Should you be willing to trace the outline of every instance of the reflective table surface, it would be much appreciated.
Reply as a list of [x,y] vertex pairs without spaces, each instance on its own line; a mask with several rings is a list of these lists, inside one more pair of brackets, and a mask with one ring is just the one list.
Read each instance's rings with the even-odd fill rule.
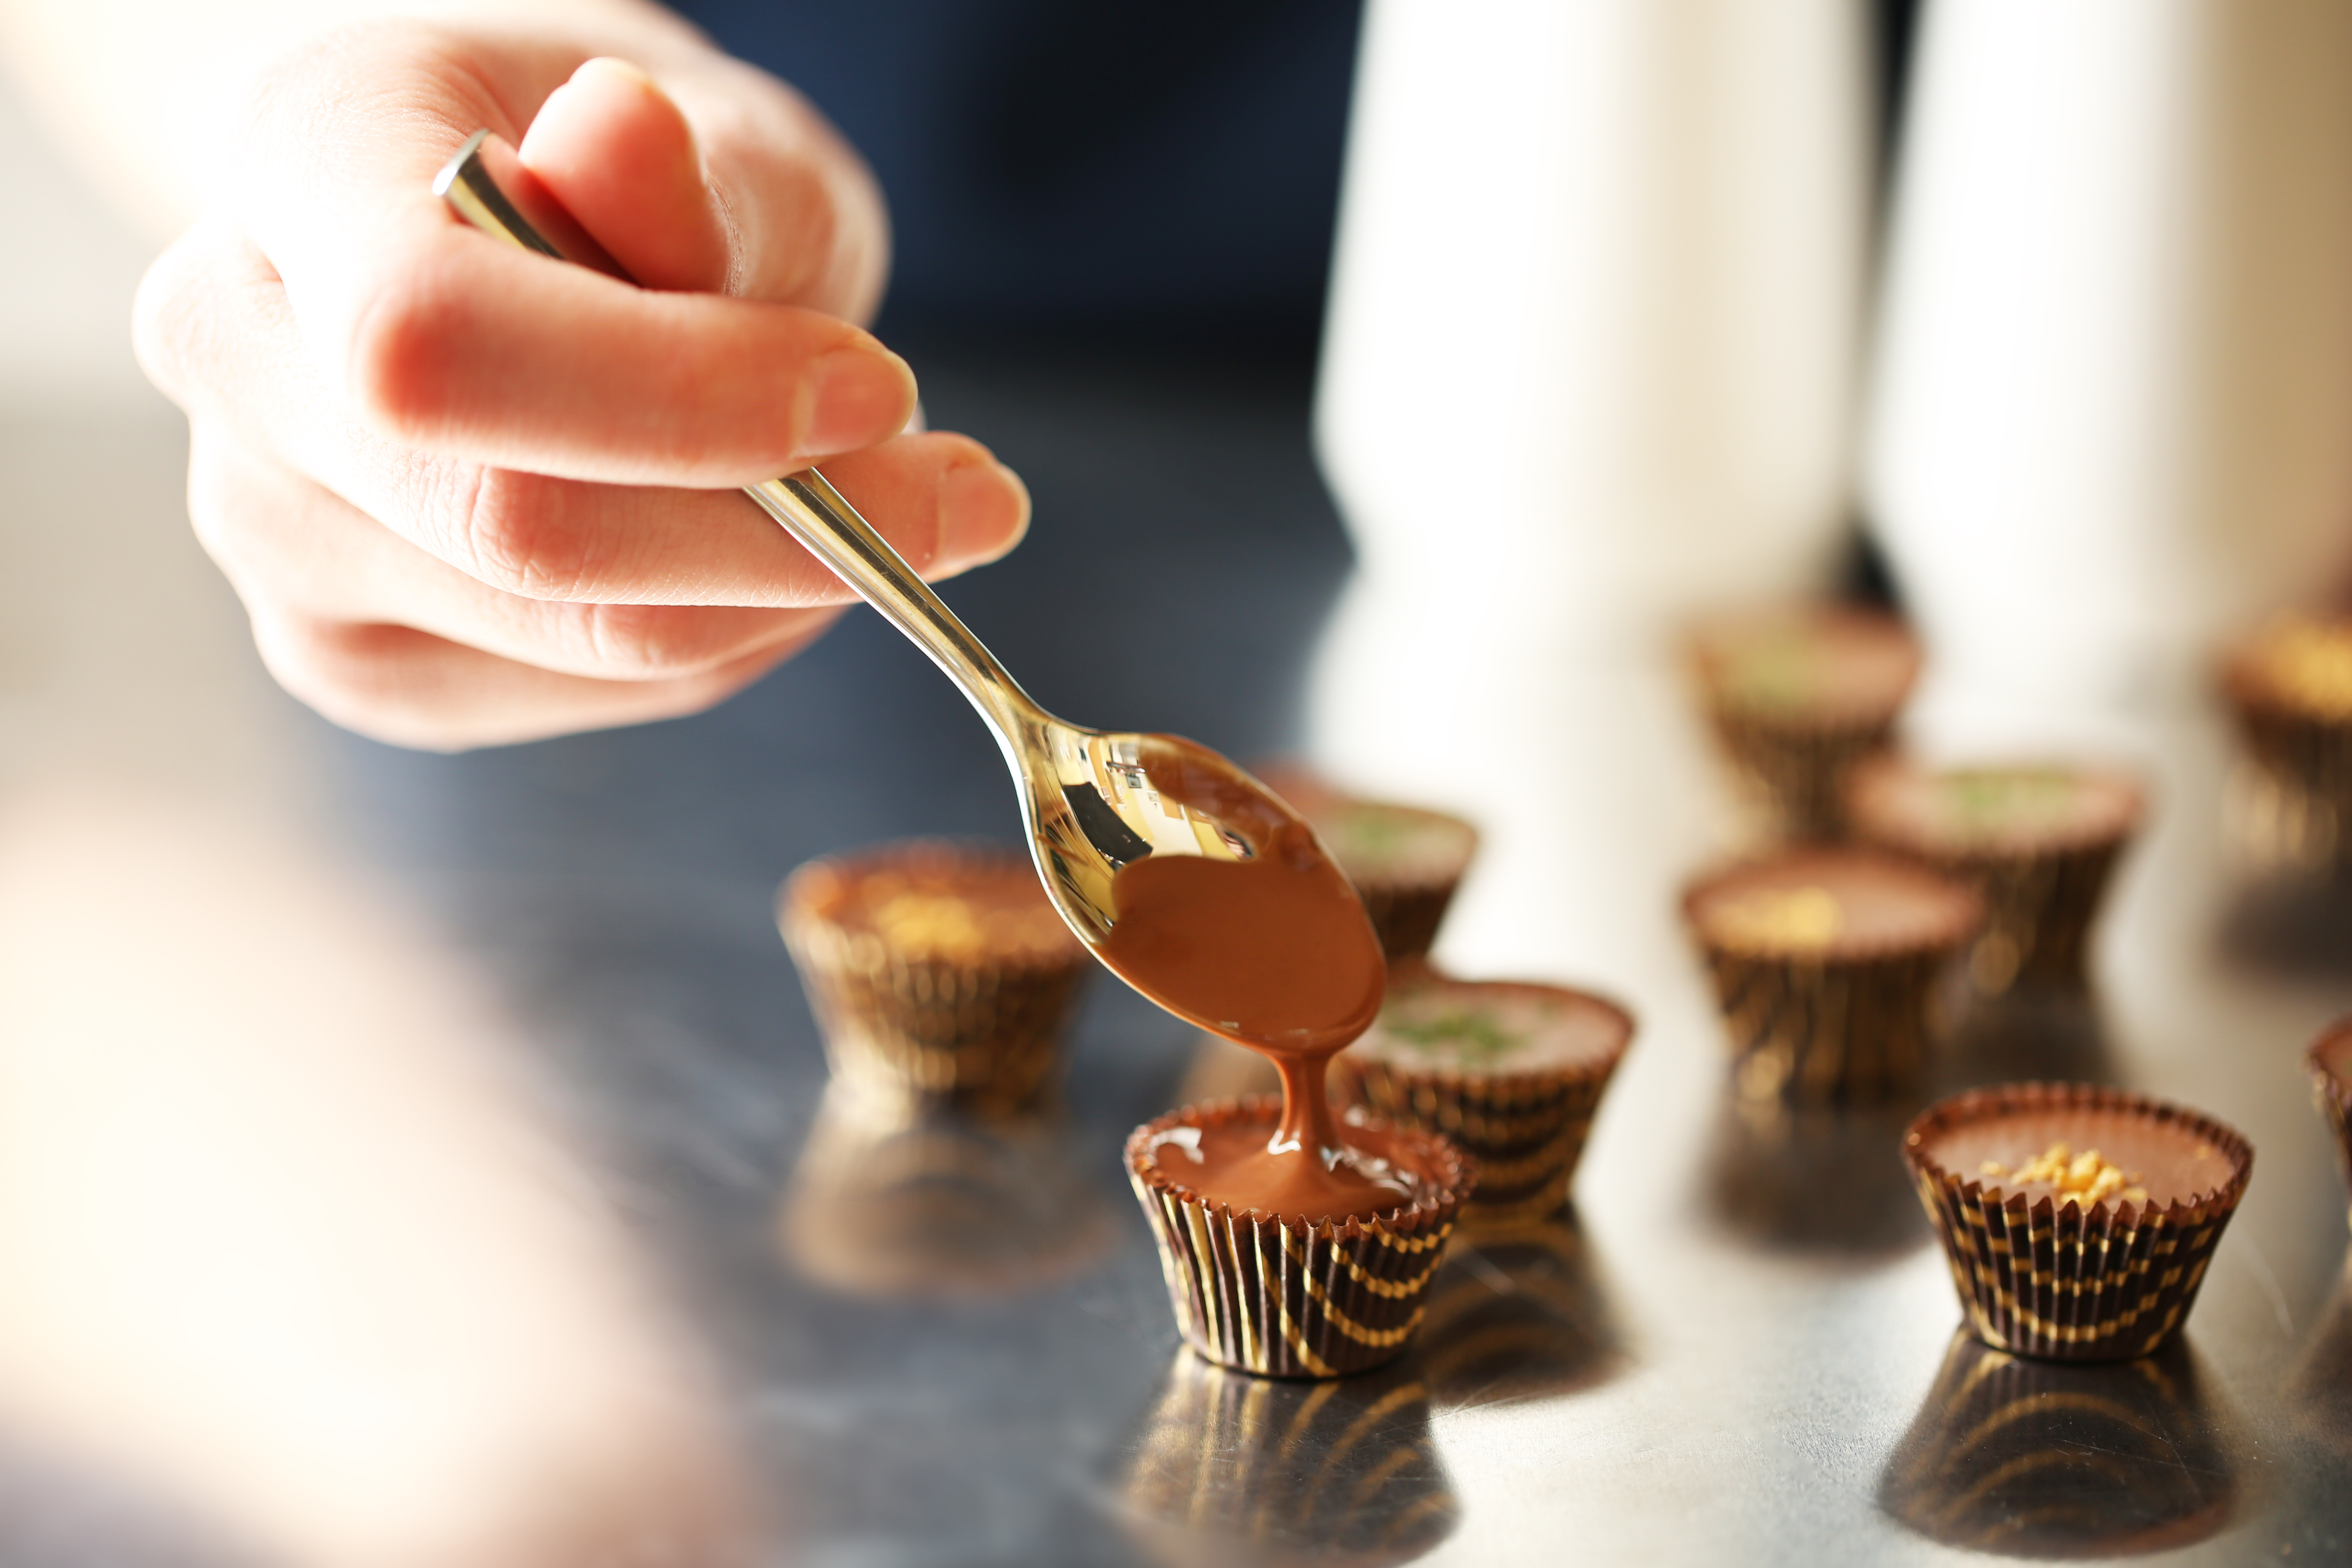
[[[2228,749],[2217,718],[2193,704],[2163,718],[2158,826],[2126,867],[2089,997],[1956,1008],[1937,1088],[2027,1076],[2108,1079],[2189,1102],[2241,1128],[2259,1150],[2253,1182],[2179,1342],[2144,1363],[2076,1369],[2017,1362],[1973,1342],[1895,1148],[1911,1107],[1793,1116],[1736,1106],[1704,977],[1672,931],[1672,881],[1629,879],[1613,894],[1655,939],[1622,970],[1563,952],[1553,973],[1626,998],[1643,1023],[1559,1220],[1457,1247],[1436,1283],[1418,1345],[1391,1369],[1337,1384],[1261,1382],[1207,1366],[1179,1348],[1156,1258],[1117,1160],[1125,1131],[1174,1102],[1196,1039],[1100,976],[1087,996],[1057,1104],[1024,1119],[881,1119],[828,1095],[820,1044],[771,918],[776,882],[808,856],[905,833],[1011,836],[1013,807],[985,731],[917,654],[862,611],[760,689],[701,720],[459,758],[410,756],[315,730],[340,829],[482,970],[527,1031],[562,1109],[722,1374],[731,1419],[758,1471],[772,1561],[820,1563],[1943,1563],[1975,1555],[2210,1563],[2345,1561],[2352,1541],[2352,1320],[2345,1194],[2299,1066],[2304,1045],[2352,999],[2352,899],[2235,867],[2221,830]],[[1052,707],[1087,721],[1176,730],[1247,758],[1297,743],[1307,656],[1349,569],[1343,538],[1307,461],[1297,386],[1238,392],[1166,374],[1108,383],[1002,368],[926,378],[933,421],[979,432],[1031,481],[1038,523],[1019,558],[955,586],[949,597]],[[1048,629],[1020,607],[1080,559],[1105,625]],[[101,1559],[9,1537],[10,1563],[189,1562],[126,1528]],[[1207,454],[1247,502],[1205,517],[1178,478]],[[0,1466],[0,1497],[38,1513],[49,1493],[33,1457]]]

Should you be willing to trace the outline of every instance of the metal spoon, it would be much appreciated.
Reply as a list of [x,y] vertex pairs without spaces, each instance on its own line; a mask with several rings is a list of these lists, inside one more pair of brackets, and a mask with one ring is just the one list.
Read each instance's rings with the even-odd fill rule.
[[[1121,866],[1147,856],[1179,854],[1236,861],[1256,857],[1268,824],[1299,820],[1290,807],[1224,757],[1193,742],[1163,735],[1101,731],[1065,722],[1040,708],[876,530],[813,468],[747,488],[745,493],[927,654],[960,687],[992,731],[1016,782],[1036,866],[1058,911],[1081,939],[1097,947],[1118,919],[1110,884]],[[434,190],[473,226],[523,248],[626,278],[500,140],[481,130],[440,170]],[[1227,804],[1217,817],[1171,797],[1165,789],[1188,778],[1216,778]],[[1153,999],[1190,1017],[1181,1000],[1154,994]],[[1234,788],[1252,797],[1233,810]]]

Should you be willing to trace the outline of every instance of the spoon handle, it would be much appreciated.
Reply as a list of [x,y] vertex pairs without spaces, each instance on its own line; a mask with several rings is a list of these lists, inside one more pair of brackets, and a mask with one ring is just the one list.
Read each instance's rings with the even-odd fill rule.
[[[964,692],[1018,764],[1022,727],[1044,716],[994,658],[898,552],[814,467],[745,488],[747,496],[927,654]],[[521,248],[588,266],[626,280],[625,273],[561,208],[512,154],[486,130],[477,132],[436,177],[434,191],[472,226]],[[494,176],[488,163],[495,156],[504,166],[502,178]],[[521,202],[530,204],[533,216],[525,217]]]

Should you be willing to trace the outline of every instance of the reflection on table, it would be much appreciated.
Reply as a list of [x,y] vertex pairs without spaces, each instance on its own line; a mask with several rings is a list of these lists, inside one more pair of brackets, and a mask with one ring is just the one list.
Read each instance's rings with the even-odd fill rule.
[[776,1235],[786,1259],[812,1279],[851,1294],[882,1298],[1009,1293],[1030,1289],[1066,1276],[1109,1250],[1115,1233],[1101,1186],[1072,1169],[1065,1118],[1053,1109],[994,1114],[945,1106],[924,1107],[874,1098],[837,1081],[827,1089],[814,1127],[779,1206]]
[[1880,1485],[1880,1506],[1911,1530],[1951,1546],[2028,1558],[2087,1558],[2142,1553],[2184,1546],[2213,1536],[2231,1520],[2240,1489],[2226,1456],[2223,1419],[2184,1340],[2176,1339],[2153,1356],[2109,1364],[2063,1364],[2020,1359],[1989,1348],[1964,1330],[1956,1332],[1931,1393],[1890,1460]]
[[1478,1226],[1457,1231],[1444,1265],[1430,1288],[1416,1352],[1433,1398],[1443,1407],[1550,1397],[1598,1385],[1620,1372],[1626,1361],[1596,1261],[1571,1205],[1543,1219]]
[[2116,1082],[2116,1073],[2101,1006],[2095,994],[2081,988],[2020,989],[1997,996],[1973,994],[1958,1007],[1954,1026],[1932,1059],[1931,1079],[1937,1095],[1990,1084],[2016,1081]]
[[1901,1134],[1922,1104],[1916,1097],[1871,1107],[1801,1107],[1727,1096],[1717,1116],[1705,1189],[1710,1214],[1720,1226],[1763,1250],[1864,1258],[1889,1258],[1930,1243],[1933,1235],[1900,1159]]
[[1324,1382],[1282,1381],[1228,1371],[1180,1350],[1157,1404],[1130,1446],[1133,1457],[1116,1484],[1118,1516],[1147,1555],[1173,1568],[1268,1568],[1283,1564],[1398,1565],[1423,1556],[1453,1532],[1460,1508],[1430,1434],[1428,1392],[1415,1354],[1364,1375]]
[[2290,1385],[2299,1427],[2318,1444],[2331,1463],[2352,1463],[2352,1256],[2347,1258],[2336,1288]]

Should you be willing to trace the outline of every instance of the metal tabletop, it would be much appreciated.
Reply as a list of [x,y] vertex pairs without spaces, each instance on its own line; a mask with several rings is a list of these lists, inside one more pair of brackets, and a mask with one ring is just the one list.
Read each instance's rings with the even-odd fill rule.
[[[1745,1114],[1727,1097],[1722,1040],[1696,964],[1677,954],[1613,983],[1644,1015],[1560,1224],[1457,1252],[1439,1278],[1417,1348],[1391,1370],[1333,1384],[1263,1382],[1212,1369],[1180,1350],[1156,1258],[1116,1157],[1127,1129],[1172,1103],[1195,1047],[1186,1030],[1104,981],[1087,994],[1059,1106],[1025,1122],[876,1127],[825,1099],[823,1055],[770,914],[776,881],[805,857],[904,833],[1008,835],[1012,796],[986,733],[920,657],[863,611],[758,689],[703,719],[454,759],[409,755],[319,732],[339,767],[342,822],[496,976],[571,1099],[570,1110],[722,1368],[776,1522],[772,1560],[825,1564],[1222,1563],[1934,1563],[1977,1553],[2207,1563],[2343,1561],[2352,1544],[2352,1296],[2344,1193],[2298,1065],[2307,1039],[2352,999],[2352,901],[2232,871],[2215,827],[2228,747],[2212,715],[2186,710],[2169,725],[2161,827],[2126,869],[2092,998],[1973,1010],[1940,1058],[1941,1088],[2027,1075],[2108,1079],[2184,1100],[2239,1126],[2259,1150],[2253,1181],[2179,1345],[2144,1363],[2074,1370],[2006,1360],[1966,1338],[1947,1270],[1894,1152],[1910,1107],[1840,1116]],[[978,432],[1025,474],[1039,501],[1035,535],[1017,558],[955,586],[952,601],[1050,708],[1082,720],[1183,731],[1247,758],[1294,742],[1302,661],[1348,567],[1343,538],[1307,461],[1297,387],[1237,391],[1171,375],[956,371],[926,377],[933,421]],[[1034,595],[1081,586],[1099,625],[1024,616]],[[1207,468],[1234,479],[1213,512],[1190,478]]]

